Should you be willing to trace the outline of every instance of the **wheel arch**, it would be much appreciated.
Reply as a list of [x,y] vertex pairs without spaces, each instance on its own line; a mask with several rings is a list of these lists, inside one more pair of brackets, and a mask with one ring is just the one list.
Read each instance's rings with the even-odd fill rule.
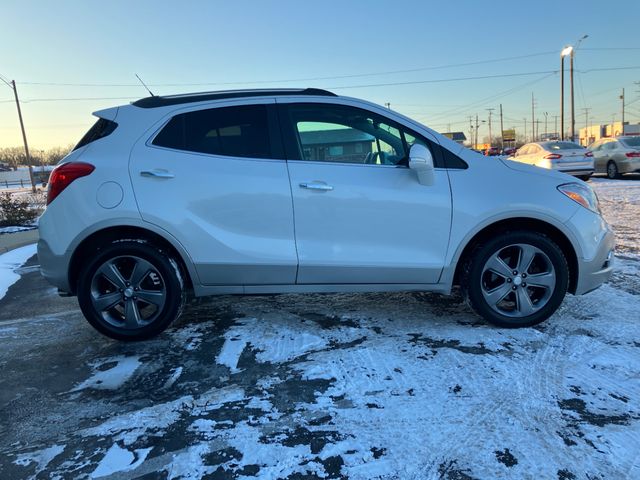
[[579,271],[578,259],[574,246],[565,233],[555,226],[543,220],[527,217],[518,217],[499,220],[484,227],[471,237],[462,250],[456,263],[455,271],[453,279],[453,284],[459,284],[462,271],[467,260],[475,247],[491,237],[513,231],[520,230],[537,232],[545,235],[555,242],[561,249],[567,261],[569,269],[569,281],[568,292],[575,293],[577,287]]
[[191,289],[194,285],[194,278],[196,274],[191,261],[185,252],[161,234],[144,227],[131,225],[120,225],[116,226],[107,226],[93,232],[80,241],[73,251],[69,265],[68,273],[69,285],[72,294],[76,294],[78,277],[84,261],[89,256],[94,254],[104,247],[120,240],[140,240],[148,242],[167,254],[177,262],[187,288]]

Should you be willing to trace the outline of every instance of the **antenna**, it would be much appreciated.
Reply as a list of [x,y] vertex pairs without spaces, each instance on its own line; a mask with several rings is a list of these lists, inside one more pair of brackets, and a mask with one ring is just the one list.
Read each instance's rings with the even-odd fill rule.
[[148,92],[150,95],[150,96],[154,97],[155,96],[153,93],[144,82],[137,73],[135,75],[140,82],[143,86]]

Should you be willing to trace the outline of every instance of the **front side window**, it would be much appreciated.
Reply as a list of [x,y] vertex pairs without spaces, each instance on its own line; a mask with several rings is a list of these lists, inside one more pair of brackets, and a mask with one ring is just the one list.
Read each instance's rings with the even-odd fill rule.
[[157,146],[200,153],[237,157],[260,158],[272,158],[269,134],[266,105],[250,105],[244,106],[225,107],[189,112],[174,116],[153,140],[152,144]]
[[300,160],[346,163],[398,166],[407,166],[409,149],[413,143],[420,143],[427,146],[427,142],[408,132],[401,130],[389,120],[365,110],[346,106],[316,104],[288,105],[288,115],[299,144]]
[[549,144],[548,149],[552,151],[559,150],[568,150],[583,149],[584,147],[575,143],[571,142],[555,142]]

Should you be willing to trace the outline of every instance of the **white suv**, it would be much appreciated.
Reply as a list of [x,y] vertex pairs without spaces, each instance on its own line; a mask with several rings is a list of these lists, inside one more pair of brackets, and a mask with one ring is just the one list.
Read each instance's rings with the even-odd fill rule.
[[343,292],[425,290],[447,293],[458,283],[476,312],[492,323],[504,327],[530,326],[546,319],[557,309],[567,291],[579,295],[595,289],[610,277],[614,236],[600,214],[596,196],[588,185],[564,174],[509,161],[484,157],[468,150],[414,121],[378,105],[316,89],[220,92],[149,98],[94,113],[100,119],[51,174],[47,208],[40,220],[39,258],[44,276],[64,294],[77,295],[83,314],[96,329],[112,338],[131,340],[147,338],[164,330],[181,312],[185,290],[201,295],[300,292]]

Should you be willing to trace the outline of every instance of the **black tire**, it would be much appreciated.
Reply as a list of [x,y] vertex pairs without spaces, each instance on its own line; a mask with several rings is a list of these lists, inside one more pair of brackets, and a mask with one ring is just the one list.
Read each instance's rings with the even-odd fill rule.
[[578,175],[577,178],[585,182],[589,180],[591,176],[591,174],[587,174],[589,175]]
[[177,263],[161,250],[141,240],[124,240],[115,242],[98,251],[82,270],[79,276],[77,287],[78,302],[85,317],[91,325],[103,334],[116,340],[135,341],[147,339],[159,334],[180,315],[184,300],[183,280]]
[[607,163],[606,171],[607,177],[610,179],[616,179],[620,177],[620,175],[619,170],[615,161],[611,160]]
[[[469,256],[464,266],[461,282],[463,294],[474,311],[490,323],[500,327],[510,328],[527,327],[541,323],[553,314],[561,304],[568,288],[569,272],[567,261],[561,249],[548,237],[540,233],[528,231],[514,231],[498,235],[477,246]],[[523,271],[517,272],[518,264],[528,265]],[[494,269],[495,260],[501,260],[500,268]],[[527,264],[528,255],[532,260]],[[546,286],[539,283],[549,283]]]

